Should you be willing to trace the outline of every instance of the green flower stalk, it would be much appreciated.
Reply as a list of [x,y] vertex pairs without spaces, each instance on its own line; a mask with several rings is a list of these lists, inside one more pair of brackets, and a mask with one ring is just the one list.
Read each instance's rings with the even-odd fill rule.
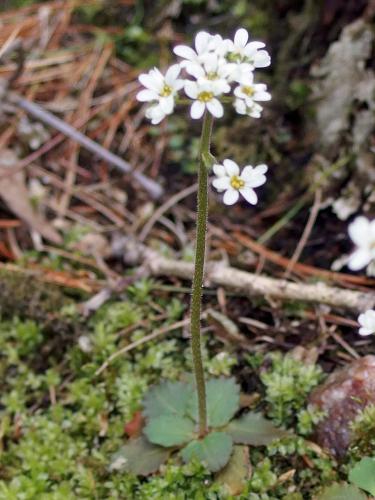
[[210,155],[210,143],[213,120],[212,115],[206,112],[204,116],[200,145],[200,153],[198,179],[197,208],[196,235],[195,261],[193,282],[192,285],[191,308],[190,326],[192,354],[198,401],[199,423],[199,432],[200,436],[205,436],[207,429],[206,392],[201,347],[201,331],[200,324],[202,293],[206,247],[207,220],[208,214],[208,168],[209,164],[208,159]]

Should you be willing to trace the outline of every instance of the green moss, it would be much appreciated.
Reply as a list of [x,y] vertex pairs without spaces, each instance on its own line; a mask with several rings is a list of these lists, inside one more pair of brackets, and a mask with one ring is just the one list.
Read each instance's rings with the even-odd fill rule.
[[[149,387],[165,378],[172,380],[185,378],[191,369],[190,345],[188,339],[183,339],[180,331],[149,341],[114,360],[99,377],[94,374],[111,354],[152,332],[181,319],[185,307],[177,297],[172,302],[165,293],[153,292],[151,283],[141,282],[133,287],[121,301],[109,303],[97,311],[82,331],[69,339],[57,353],[49,346],[57,340],[36,321],[14,319],[0,323],[0,370],[2,378],[2,389],[0,417],[0,434],[3,451],[0,456],[0,500],[56,500],[131,499],[232,500],[215,481],[215,476],[209,473],[201,463],[183,465],[176,456],[157,474],[143,479],[109,469],[110,460],[126,440],[124,427],[141,407],[142,398]],[[268,365],[262,376],[269,415],[292,432],[291,436],[266,447],[251,448],[250,455],[253,471],[239,500],[300,500],[325,484],[338,479],[335,463],[317,452],[302,435],[308,433],[317,416],[307,405],[307,394],[322,376],[320,370],[314,367],[306,371],[306,366],[290,357],[279,354],[265,358],[258,354],[249,358],[249,364],[257,373]],[[203,341],[206,373],[215,376],[228,375],[237,363],[237,357],[224,351],[214,338],[206,336]],[[89,349],[83,352],[77,343],[81,333],[89,339]],[[296,475],[286,480],[282,476],[293,468]],[[168,318],[160,321],[160,308],[167,312]],[[305,456],[314,467],[306,467]],[[68,316],[75,321],[75,314]]]
[[350,450],[350,454],[353,460],[359,460],[364,456],[374,456],[375,452],[375,405],[369,405],[358,415],[352,425],[352,442]]
[[296,359],[289,355],[282,356],[279,352],[270,356],[271,363],[271,368],[261,373],[261,380],[265,386],[265,398],[268,404],[267,413],[277,424],[281,425],[288,426],[296,422],[300,418],[300,424],[303,428],[303,422],[306,421],[306,413],[299,417],[298,414],[303,409],[307,402],[307,396],[311,391],[322,379],[322,371],[319,366],[304,363]]

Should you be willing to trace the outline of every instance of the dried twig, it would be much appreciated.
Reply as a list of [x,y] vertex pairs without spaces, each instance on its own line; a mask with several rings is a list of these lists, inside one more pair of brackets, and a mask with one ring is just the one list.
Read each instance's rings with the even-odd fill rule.
[[[212,286],[221,286],[227,289],[236,291],[247,297],[260,296],[284,300],[294,300],[325,304],[330,306],[352,310],[358,312],[373,308],[375,304],[375,293],[358,292],[329,286],[322,282],[313,284],[296,283],[286,280],[257,275],[218,263],[210,263],[206,266],[205,283]],[[133,259],[132,263],[134,266],[134,255],[137,254],[141,263],[147,266],[151,274],[155,276],[170,276],[191,280],[193,273],[193,264],[163,257],[152,249],[130,241],[125,250],[125,260],[128,250]]]
[[306,225],[292,257],[291,258],[283,278],[288,279],[293,270],[295,265],[298,261],[307,242],[309,238],[319,213],[321,203],[322,193],[321,189],[318,188],[315,193],[314,202],[307,221]]
[[162,187],[157,183],[140,172],[134,171],[131,165],[118,156],[107,150],[100,145],[48,111],[44,109],[40,106],[30,101],[26,100],[14,93],[8,94],[8,100],[39,120],[52,127],[73,140],[77,142],[82,146],[102,159],[115,166],[122,171],[133,176],[145,190],[147,190],[152,197],[158,198],[162,195],[163,191]]
[[[311,276],[315,278],[320,278],[325,280],[334,281],[341,284],[355,286],[362,286],[375,287],[375,280],[366,276],[360,276],[336,272],[297,262],[294,266],[294,272],[295,272],[304,276]],[[255,241],[247,235],[235,230],[233,234],[236,241],[240,242],[243,246],[264,257],[266,260],[276,264],[284,268],[288,267],[290,260],[276,252],[271,250]]]

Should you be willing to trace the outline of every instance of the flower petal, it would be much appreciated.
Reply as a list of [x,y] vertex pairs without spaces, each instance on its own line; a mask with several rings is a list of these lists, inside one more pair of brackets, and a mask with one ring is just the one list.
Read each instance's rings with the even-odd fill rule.
[[214,164],[213,167],[213,171],[216,176],[221,177],[226,175],[226,171],[224,166],[220,164]]
[[260,49],[262,49],[265,47],[265,43],[258,41],[252,41],[248,43],[245,48],[245,52],[246,56],[247,54],[254,53]]
[[362,336],[368,336],[373,334],[375,332],[372,330],[370,330],[364,327],[360,327],[358,333]]
[[268,170],[268,166],[265,164],[260,164],[256,166],[254,170],[259,174],[265,174]]
[[232,189],[228,189],[225,193],[223,199],[224,204],[228,205],[232,205],[238,201],[239,196],[239,192],[236,190]]
[[223,176],[224,177],[219,177],[213,180],[212,184],[217,190],[221,191],[225,190],[230,189],[230,181],[229,177]]
[[195,38],[195,47],[198,54],[198,55],[208,50],[208,45],[211,37],[209,33],[202,31],[197,34]]
[[187,96],[193,99],[197,98],[198,94],[198,87],[196,83],[197,82],[187,81],[185,83],[184,90]]
[[363,330],[367,330],[372,333],[375,333],[375,311],[373,310],[368,310],[364,313],[359,315],[358,320],[358,321],[361,326]]
[[234,161],[229,159],[225,159],[223,162],[226,172],[229,176],[238,175],[239,175],[240,171],[239,167]]
[[354,252],[349,258],[348,266],[350,270],[357,271],[363,268],[368,265],[371,260],[371,252],[367,249],[360,248]]
[[171,66],[170,66],[167,71],[165,75],[165,81],[168,85],[173,86],[175,81],[177,78],[181,70],[180,64],[175,64]]
[[235,45],[241,47],[245,47],[247,43],[249,35],[248,34],[247,30],[243,28],[237,30],[234,37],[234,41]]
[[257,90],[253,96],[253,100],[258,101],[270,101],[271,99],[272,98],[270,93],[266,91],[263,91],[257,92]]
[[223,116],[224,112],[223,106],[219,100],[214,98],[210,101],[206,103],[207,108],[213,116],[217,118],[221,118]]
[[363,216],[359,216],[349,225],[348,230],[349,235],[353,242],[358,246],[362,246],[366,245],[370,243],[369,235],[370,231],[370,224],[368,219]]
[[203,102],[199,101],[194,101],[194,102],[191,107],[190,113],[192,118],[194,119],[198,119],[202,117],[203,114],[205,109],[205,105]]
[[164,98],[159,99],[161,100],[159,101],[162,111],[166,114],[171,114],[174,108],[174,99],[172,95],[169,96]]
[[254,56],[253,61],[255,68],[262,68],[270,66],[271,62],[271,60],[270,56],[267,51],[263,50],[258,50]]
[[205,72],[202,66],[196,63],[188,63],[190,64],[186,64],[186,72],[197,79],[205,76]]
[[165,113],[164,113],[159,105],[155,105],[147,109],[145,114],[147,118],[151,120],[151,123],[155,125],[160,123],[164,118],[165,117]]
[[264,174],[267,170],[267,165],[260,165],[255,168],[249,165],[244,168],[242,172],[240,177],[245,181],[247,187],[253,188],[258,187],[262,185],[266,182],[266,178]]
[[142,102],[146,102],[156,100],[158,100],[158,95],[155,91],[147,89],[144,89],[139,92],[138,93],[136,97],[138,101]]
[[151,72],[147,74],[144,73],[139,75],[138,79],[142,85],[148,89],[158,92],[160,91],[162,82],[160,83],[159,79],[154,74],[150,74]]
[[247,107],[245,101],[239,98],[236,98],[233,105],[235,109],[238,114],[245,115],[247,111]]
[[173,50],[175,54],[182,58],[189,60],[194,60],[198,57],[197,56],[196,52],[190,47],[185,45],[177,45]]
[[256,205],[258,201],[258,198],[254,190],[248,187],[245,187],[239,190],[241,194],[245,199],[248,202],[253,205]]

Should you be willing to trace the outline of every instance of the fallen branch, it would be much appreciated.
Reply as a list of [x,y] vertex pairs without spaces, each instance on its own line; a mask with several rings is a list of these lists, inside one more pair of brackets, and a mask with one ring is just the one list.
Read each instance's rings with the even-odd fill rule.
[[163,191],[162,187],[158,183],[133,169],[130,164],[118,156],[109,151],[70,125],[35,103],[22,98],[14,93],[9,93],[8,100],[31,115],[35,118],[50,126],[79,144],[86,149],[102,159],[113,165],[123,172],[132,175],[147,192],[154,198],[158,198],[162,195]]
[[[266,277],[236,269],[220,262],[216,263],[211,262],[206,266],[205,275],[205,286],[220,286],[248,297],[261,296],[275,299],[304,301],[325,304],[333,307],[349,309],[358,313],[375,307],[375,293],[366,293],[329,286],[322,282],[313,284],[297,283],[288,280]],[[138,243],[129,240],[125,244],[125,260],[132,265],[136,264],[134,257],[136,255],[139,264],[145,265],[152,276],[167,276],[191,280],[193,273],[193,264],[163,257],[153,250]]]

